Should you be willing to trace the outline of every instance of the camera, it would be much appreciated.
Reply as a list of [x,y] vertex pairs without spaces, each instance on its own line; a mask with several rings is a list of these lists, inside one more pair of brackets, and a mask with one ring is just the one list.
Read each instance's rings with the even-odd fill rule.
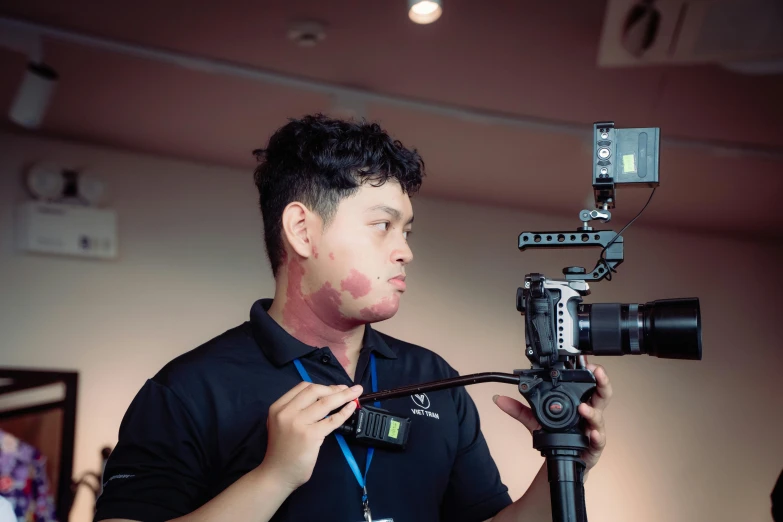
[[643,354],[664,358],[701,360],[701,322],[698,298],[661,299],[643,304],[606,303],[584,304],[581,298],[591,293],[588,282],[609,279],[623,259],[624,252],[623,231],[595,230],[588,223],[594,219],[605,223],[611,220],[610,208],[615,208],[615,185],[627,185],[656,188],[659,184],[659,128],[615,128],[614,122],[596,122],[593,126],[593,185],[596,209],[583,209],[579,215],[582,226],[570,231],[524,232],[519,235],[518,248],[554,248],[603,247],[597,264],[589,273],[584,267],[570,266],[563,269],[564,279],[549,279],[538,273],[526,274],[523,287],[517,289],[516,307],[525,317],[526,355],[534,367],[548,368],[573,362],[581,354],[610,355]]
[[663,299],[640,304],[607,303],[585,304],[581,297],[590,294],[587,282],[578,280],[566,281],[550,280],[538,273],[526,275],[524,286],[517,291],[517,310],[526,315],[526,355],[533,364],[546,368],[554,366],[561,360],[581,355],[608,355],[645,354],[662,358],[701,360],[701,323],[699,301],[695,298]]

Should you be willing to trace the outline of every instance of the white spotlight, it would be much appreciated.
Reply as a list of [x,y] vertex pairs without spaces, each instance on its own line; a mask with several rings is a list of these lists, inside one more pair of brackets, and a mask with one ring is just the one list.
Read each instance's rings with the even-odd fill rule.
[[34,129],[40,126],[50,101],[59,75],[50,67],[42,63],[29,62],[25,75],[9,111],[10,120],[28,129]]
[[442,0],[408,0],[409,7],[408,16],[414,22],[420,24],[428,24],[436,21],[442,15]]

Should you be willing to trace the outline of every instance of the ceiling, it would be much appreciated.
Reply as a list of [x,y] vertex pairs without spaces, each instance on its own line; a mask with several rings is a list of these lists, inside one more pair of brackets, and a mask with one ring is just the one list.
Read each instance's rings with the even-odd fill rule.
[[[442,17],[431,25],[414,25],[406,16],[406,0],[274,1],[175,1],[3,0],[0,15],[48,27],[43,37],[44,60],[59,72],[59,82],[41,129],[25,132],[4,120],[0,128],[245,169],[250,173],[255,163],[251,153],[289,118],[332,108],[331,87],[365,95],[366,117],[379,121],[391,134],[421,151],[428,173],[421,195],[546,212],[577,216],[591,192],[592,122],[612,120],[620,127],[661,127],[661,186],[639,223],[757,238],[783,238],[783,213],[777,210],[783,191],[783,74],[741,75],[716,65],[657,65],[598,67],[598,54],[608,1],[537,2],[516,0],[446,0]],[[24,73],[28,56],[8,48],[0,48],[0,102],[7,113]],[[290,22],[303,18],[321,20],[326,26],[326,38],[313,47],[302,47],[286,38]],[[639,212],[650,190],[619,188],[614,225],[620,226]],[[161,58],[185,55],[209,60],[226,68],[183,67]],[[119,53],[117,43],[131,44]]]

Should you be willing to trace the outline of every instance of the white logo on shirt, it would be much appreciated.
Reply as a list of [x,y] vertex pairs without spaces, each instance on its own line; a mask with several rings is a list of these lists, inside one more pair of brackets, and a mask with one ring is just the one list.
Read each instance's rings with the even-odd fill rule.
[[423,394],[418,394],[410,395],[414,403],[419,408],[411,408],[411,412],[416,415],[425,416],[432,418],[439,419],[439,414],[435,412],[427,411],[431,405],[430,399],[428,398],[426,394],[422,393]]
[[430,401],[426,394],[415,394],[411,396],[414,403],[420,408],[425,410],[429,409],[430,405]]

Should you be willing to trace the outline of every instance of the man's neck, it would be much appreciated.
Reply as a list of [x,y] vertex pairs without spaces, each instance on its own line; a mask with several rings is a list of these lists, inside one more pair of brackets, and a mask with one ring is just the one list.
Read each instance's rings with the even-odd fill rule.
[[319,348],[328,346],[353,381],[363,340],[365,329],[364,324],[352,328],[342,329],[324,320],[321,313],[313,309],[313,303],[298,296],[290,296],[288,291],[278,285],[273,302],[268,312],[269,316],[291,335],[298,340],[308,345]]

